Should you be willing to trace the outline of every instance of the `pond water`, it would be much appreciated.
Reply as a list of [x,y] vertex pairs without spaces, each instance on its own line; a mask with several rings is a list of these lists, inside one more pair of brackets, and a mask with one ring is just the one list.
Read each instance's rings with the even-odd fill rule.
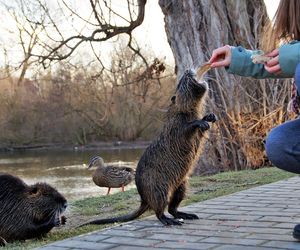
[[[127,165],[135,168],[139,159],[145,149],[114,149],[112,150],[95,150],[81,151],[63,150],[15,152],[13,153],[0,153],[0,172],[10,173],[19,177],[24,180],[27,184],[32,184],[38,182],[46,182],[53,186],[69,200],[73,200],[91,196],[105,195],[107,191],[107,188],[101,188],[95,185],[92,180],[92,175],[95,168],[87,169],[89,161],[93,156],[98,155],[104,159],[105,163],[119,165],[117,164]],[[134,187],[134,182],[125,187],[125,190]],[[116,188],[111,189],[111,193],[118,192],[121,190]]]

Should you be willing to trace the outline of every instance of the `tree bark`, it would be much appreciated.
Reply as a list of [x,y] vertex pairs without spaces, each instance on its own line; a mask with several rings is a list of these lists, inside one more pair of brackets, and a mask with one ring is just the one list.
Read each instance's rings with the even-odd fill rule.
[[[237,170],[249,167],[258,167],[265,164],[265,155],[262,141],[268,130],[274,125],[279,122],[278,113],[281,109],[273,99],[280,99],[286,105],[289,88],[285,85],[281,86],[271,81],[262,81],[237,77],[230,75],[222,68],[208,72],[207,77],[211,91],[207,106],[210,112],[214,111],[220,118],[216,128],[213,132],[203,155],[200,160],[201,166],[205,168],[217,167],[219,169],[233,169]],[[188,68],[197,68],[209,59],[213,50],[224,45],[242,46],[249,49],[257,49],[259,45],[259,38],[264,27],[269,21],[263,0],[255,0],[251,1],[245,0],[158,0],[165,17],[165,27],[169,43],[174,55],[178,77]],[[278,85],[282,93],[275,98],[271,90]]]

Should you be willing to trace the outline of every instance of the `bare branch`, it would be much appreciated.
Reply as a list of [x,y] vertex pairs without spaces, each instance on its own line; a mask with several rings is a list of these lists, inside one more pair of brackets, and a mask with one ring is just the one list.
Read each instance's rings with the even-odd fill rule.
[[[142,56],[138,49],[134,48],[131,43],[131,32],[143,22],[145,13],[145,7],[147,0],[136,0],[136,4],[134,6],[133,1],[127,0],[129,14],[128,18],[120,14],[112,8],[111,4],[106,0],[100,4],[98,0],[89,0],[90,4],[91,12],[95,19],[96,23],[90,21],[83,17],[77,12],[69,6],[62,0],[64,6],[70,13],[86,23],[86,24],[90,26],[76,33],[77,34],[66,37],[56,22],[54,17],[50,13],[49,8],[39,0],[36,0],[40,6],[41,9],[47,17],[51,24],[49,27],[41,23],[44,33],[48,39],[54,43],[50,44],[43,38],[45,37],[39,36],[38,42],[43,49],[44,53],[33,53],[29,55],[38,58],[40,63],[42,63],[45,68],[53,61],[61,61],[71,56],[82,43],[87,42],[101,42],[106,41],[121,34],[129,34],[129,47],[134,51],[142,58]],[[119,20],[125,21],[129,25],[118,24],[110,19],[112,15]],[[51,29],[55,31],[61,39],[59,41],[55,38]],[[137,15],[133,18],[134,13],[137,8]],[[147,62],[144,58],[143,60],[147,66]],[[107,15],[109,16],[107,21]]]

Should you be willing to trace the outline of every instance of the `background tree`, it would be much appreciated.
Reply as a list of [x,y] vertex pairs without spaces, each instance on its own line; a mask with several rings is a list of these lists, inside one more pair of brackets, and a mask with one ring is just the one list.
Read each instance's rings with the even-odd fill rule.
[[[258,167],[264,165],[266,160],[264,152],[263,141],[268,131],[277,124],[286,119],[286,105],[290,88],[289,84],[283,84],[282,81],[258,80],[230,76],[223,69],[209,71],[208,78],[211,90],[210,94],[211,98],[207,105],[209,110],[215,112],[219,116],[218,127],[214,131],[206,152],[200,161],[202,166],[213,166],[220,168],[238,170],[247,167]],[[263,0],[256,0],[252,1],[242,0],[237,1],[233,0],[189,0],[185,1],[175,0],[158,0],[165,17],[166,29],[168,40],[173,52],[179,76],[187,68],[196,68],[209,59],[213,49],[227,44],[237,46],[242,46],[249,49],[259,49],[259,39],[264,26],[269,22],[265,5]]]

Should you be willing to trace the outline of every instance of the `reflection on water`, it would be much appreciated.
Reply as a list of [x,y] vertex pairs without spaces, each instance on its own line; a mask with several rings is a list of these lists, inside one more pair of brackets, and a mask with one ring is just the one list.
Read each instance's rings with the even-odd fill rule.
[[[53,150],[49,151],[31,152],[1,153],[0,156],[0,172],[9,173],[20,177],[28,184],[32,184],[36,182],[47,182],[56,188],[69,199],[79,199],[84,197],[100,195],[106,194],[107,190],[106,188],[98,188],[93,182],[91,177],[94,169],[87,170],[87,165],[89,161],[93,156],[98,155],[102,157],[106,163],[119,164],[124,164],[135,168],[140,157],[145,149],[115,149],[117,150],[73,151]],[[126,187],[127,189],[134,186],[134,182]],[[120,190],[117,189],[112,189],[112,193]]]

